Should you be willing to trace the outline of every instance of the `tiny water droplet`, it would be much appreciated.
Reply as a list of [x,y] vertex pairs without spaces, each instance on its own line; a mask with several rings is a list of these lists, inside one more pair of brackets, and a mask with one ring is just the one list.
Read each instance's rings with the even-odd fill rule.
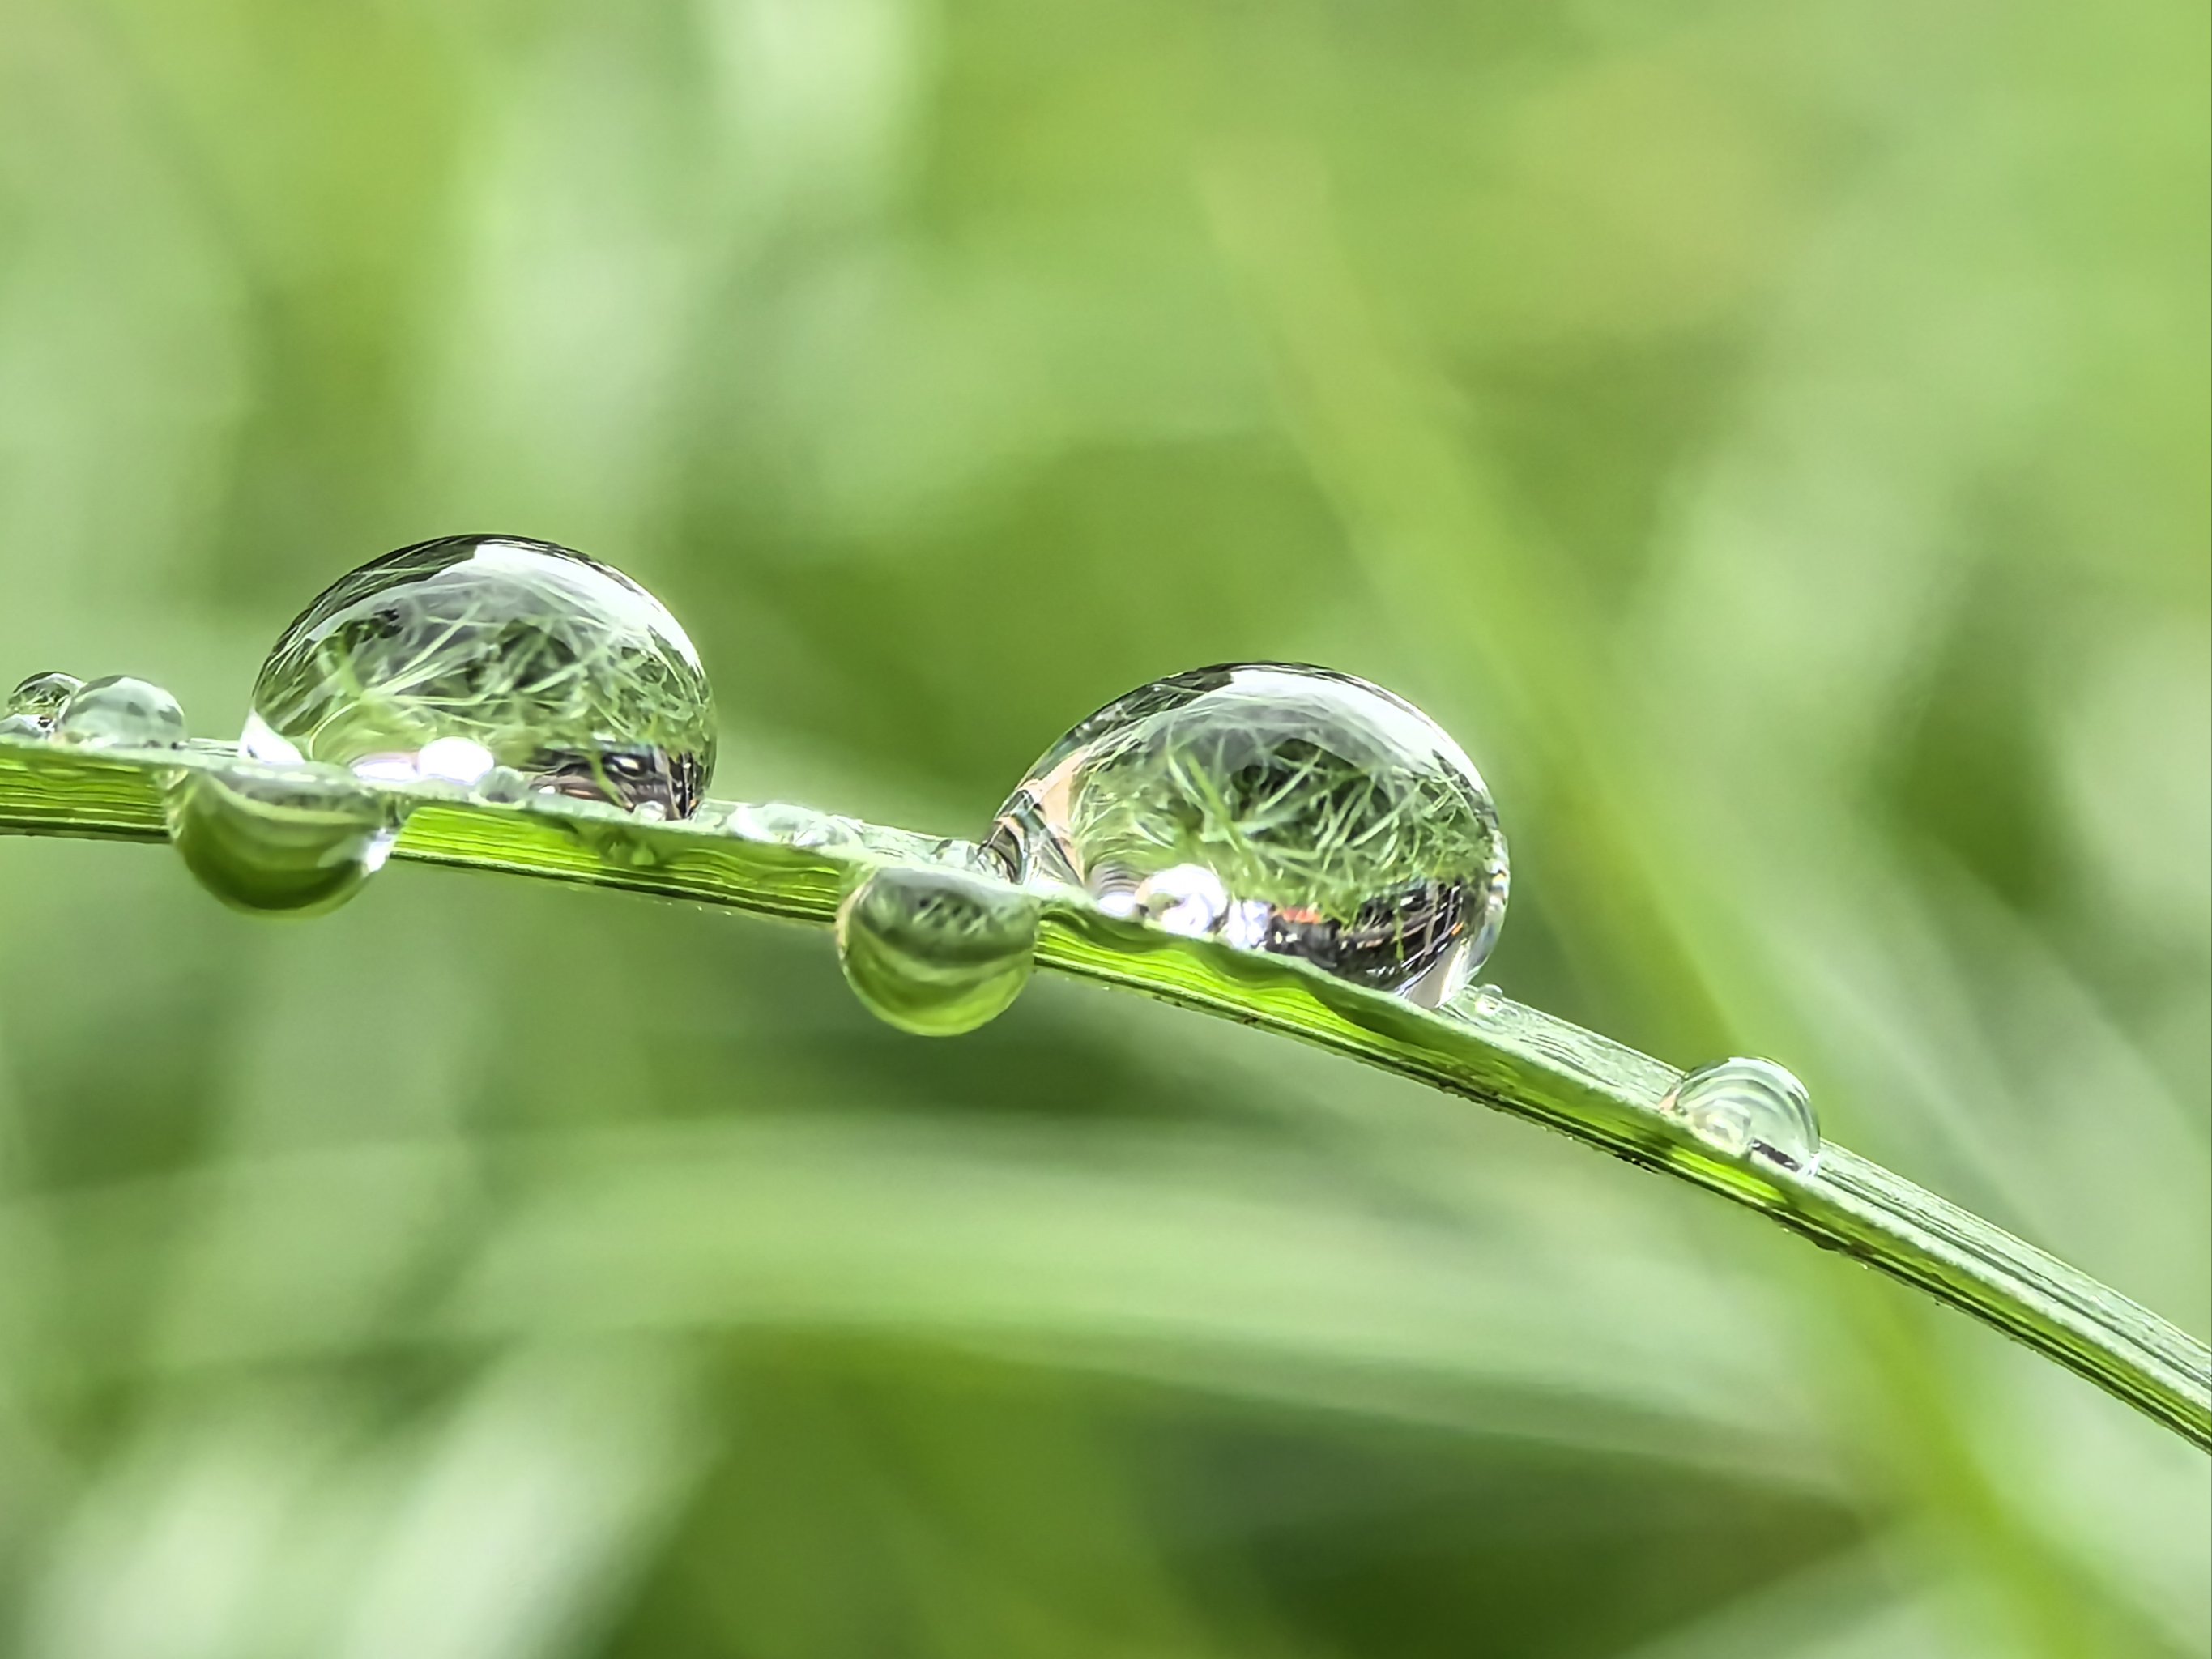
[[476,781],[471,792],[477,799],[489,804],[507,805],[520,805],[529,799],[533,792],[530,781],[519,771],[510,767],[494,765]]
[[914,865],[933,865],[969,871],[997,874],[981,862],[976,844],[962,839],[934,836],[891,826],[859,823],[857,827],[860,848],[884,861]]
[[734,804],[714,800],[702,801],[688,821],[689,827],[696,832],[715,835],[731,834],[731,820],[734,808]]
[[1500,988],[1493,984],[1486,983],[1474,988],[1470,995],[1462,1000],[1468,1012],[1477,1018],[1493,1018],[1504,1009],[1506,999]]
[[356,569],[325,590],[281,636],[257,681],[241,748],[263,761],[335,763],[374,781],[476,786],[501,767],[525,777],[532,789],[631,810],[650,800],[672,817],[688,817],[702,797],[716,747],[711,694],[694,646],[660,602],[619,572],[567,548],[520,538],[477,536],[441,538],[396,551]]
[[[625,832],[639,822],[630,809],[599,797],[573,795],[540,787],[532,792],[534,805],[543,813],[557,818],[570,830],[598,846],[623,844]],[[615,833],[610,842],[604,832],[611,830]]]
[[188,735],[184,713],[177,700],[163,688],[132,676],[114,676],[90,681],[71,694],[52,720],[52,735],[57,741],[89,748],[177,748],[185,745]]
[[35,717],[25,714],[0,715],[0,741],[23,743],[43,743],[50,734],[46,724]]
[[759,804],[738,804],[730,809],[726,831],[741,839],[809,850],[854,851],[864,844],[860,823],[850,817],[824,813],[799,805],[781,801]]
[[861,1002],[881,1018],[901,1030],[923,1036],[957,1036],[985,1024],[1012,1003],[1031,975],[1040,910],[1035,898],[996,878],[945,868],[887,865],[875,871],[846,898],[837,915],[836,939],[844,976]]
[[0,712],[10,717],[34,723],[41,732],[48,731],[70,697],[82,689],[84,682],[73,676],[52,671],[30,676],[15,687]]
[[1466,754],[1435,724],[1395,696],[1351,676],[1297,665],[1258,664],[1201,669],[1145,686],[1097,711],[1048,750],[1006,804],[983,851],[1010,878],[1079,885],[1110,915],[1144,917],[1174,931],[1305,959],[1340,977],[1436,1008],[1458,993],[1492,947],[1506,908],[1507,850],[1487,789]]
[[1822,1142],[1814,1109],[1803,1084],[1786,1068],[1764,1059],[1735,1057],[1687,1073],[1661,1104],[1661,1111],[1682,1121],[1700,1139],[1733,1158],[1760,1155],[1808,1176],[1816,1167]]
[[168,785],[164,802],[171,837],[193,875],[213,894],[234,908],[264,914],[319,915],[345,902],[386,861],[403,825],[406,803],[369,786],[343,768],[313,763],[279,766],[243,762],[178,769]]

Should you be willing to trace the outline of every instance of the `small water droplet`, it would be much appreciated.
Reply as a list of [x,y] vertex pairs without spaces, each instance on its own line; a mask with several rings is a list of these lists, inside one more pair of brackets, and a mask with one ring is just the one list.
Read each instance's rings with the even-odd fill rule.
[[515,805],[526,802],[533,793],[532,783],[522,773],[510,767],[494,765],[476,781],[471,793],[477,799],[492,805]]
[[171,837],[194,876],[212,893],[236,908],[265,914],[312,915],[329,911],[348,900],[386,861],[403,825],[406,803],[362,781],[343,768],[312,763],[281,766],[243,762],[179,769],[167,787],[164,804]]
[[860,823],[848,817],[823,813],[802,805],[781,801],[759,804],[738,804],[730,809],[726,831],[744,840],[810,850],[850,851],[864,845]]
[[54,721],[71,697],[82,689],[84,682],[73,676],[52,671],[30,676],[15,687],[0,712],[9,717],[34,723],[41,733],[51,730]]
[[[532,790],[532,805],[540,813],[558,819],[567,829],[594,845],[624,844],[624,833],[638,822],[632,811],[611,801],[592,796],[578,796],[542,787]],[[617,832],[611,842],[602,832],[611,829]]]
[[50,734],[46,724],[35,717],[23,714],[0,715],[0,741],[23,743],[43,743]]
[[859,823],[857,827],[861,848],[884,861],[914,865],[931,865],[997,874],[980,861],[976,844],[962,839],[934,836],[891,826]]
[[886,865],[873,872],[848,896],[837,914],[836,934],[840,959],[848,982],[865,1006],[892,1026],[922,1036],[957,1036],[985,1024],[1012,1003],[1031,975],[1040,909],[1035,899],[1002,881],[947,868]]
[[1816,1167],[1822,1142],[1814,1108],[1803,1084],[1786,1068],[1764,1059],[1735,1057],[1689,1072],[1661,1103],[1661,1111],[1680,1121],[1702,1140],[1731,1157],[1763,1156],[1808,1176]]
[[1504,1010],[1506,1000],[1500,988],[1493,984],[1486,983],[1474,988],[1471,994],[1462,1000],[1462,1006],[1472,1017],[1485,1018],[1493,1018]]
[[184,713],[177,700],[163,688],[132,676],[114,676],[88,682],[69,696],[52,721],[52,736],[58,741],[85,747],[166,749],[183,747],[188,736]]
[[1435,1008],[1458,993],[1492,947],[1504,914],[1508,885],[1507,850],[1487,789],[1462,750],[1434,723],[1397,697],[1354,677],[1296,665],[1261,664],[1206,668],[1152,684],[1107,705],[1050,748],[1007,801],[983,850],[1010,878],[1081,886],[1110,915],[1146,917],[1171,930],[1305,959],[1340,977]]
[[528,780],[532,789],[633,809],[652,800],[672,817],[687,817],[701,800],[712,766],[716,735],[708,684],[692,643],[660,602],[620,573],[569,549],[519,538],[452,537],[401,550],[366,564],[332,584],[282,635],[258,678],[241,747],[263,761],[335,763],[377,782],[477,785],[502,766]]

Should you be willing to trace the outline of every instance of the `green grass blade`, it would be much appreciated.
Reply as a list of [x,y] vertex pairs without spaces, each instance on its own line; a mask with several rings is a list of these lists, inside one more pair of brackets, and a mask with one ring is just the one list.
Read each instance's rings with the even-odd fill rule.
[[[1761,1212],[1792,1231],[1951,1304],[2095,1383],[2202,1448],[2212,1450],[2212,1349],[2077,1270],[1844,1148],[1828,1145],[1814,1175],[1728,1158],[1697,1142],[1657,1109],[1680,1073],[1665,1063],[1509,1000],[1479,1015],[1432,1014],[1284,957],[1244,952],[1104,915],[1072,894],[1048,901],[1037,957],[1042,965],[1301,1039],[1556,1129],[1634,1164],[1690,1182]],[[826,925],[866,854],[763,843],[681,824],[653,825],[547,809],[521,810],[437,799],[416,807],[396,851],[402,859],[652,893]],[[151,841],[165,839],[161,782],[174,760],[0,744],[0,832]]]

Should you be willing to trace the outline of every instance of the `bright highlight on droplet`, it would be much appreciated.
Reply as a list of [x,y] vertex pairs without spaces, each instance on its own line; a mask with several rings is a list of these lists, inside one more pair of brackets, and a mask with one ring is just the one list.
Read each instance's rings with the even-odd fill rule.
[[1161,680],[1108,704],[1049,749],[1006,802],[984,849],[1012,878],[1079,885],[1109,915],[1146,919],[1173,932],[1304,959],[1340,977],[1436,1008],[1460,991],[1492,948],[1504,915],[1508,886],[1507,848],[1486,786],[1466,755],[1438,726],[1400,698],[1355,677],[1305,665],[1261,664],[1212,667]]
[[1036,899],[998,879],[940,866],[884,866],[871,874],[841,905],[836,921],[837,950],[847,981],[864,1005],[888,1024],[916,1035],[957,1036],[980,1027],[1011,1006],[1031,975],[1040,910]]
[[1230,898],[1218,876],[1202,864],[1176,865],[1145,878],[1134,891],[1136,910],[1165,930],[1188,937],[1208,937],[1218,929],[1230,907]]
[[497,763],[492,751],[477,740],[464,737],[439,738],[423,746],[416,759],[416,769],[421,776],[468,786],[477,785]]
[[694,646],[665,606],[628,577],[573,550],[519,538],[447,537],[388,554],[338,580],[283,633],[258,678],[240,749],[270,763],[323,762],[344,767],[367,781],[401,787],[425,781],[475,787],[502,768],[537,791],[634,810],[650,802],[668,817],[688,817],[699,804],[711,773],[716,738],[710,690]]
[[1689,1072],[1661,1104],[1661,1111],[1682,1121],[1692,1133],[1717,1150],[1735,1158],[1764,1157],[1799,1172],[1811,1174],[1817,1165],[1822,1142],[1814,1110],[1802,1083],[1784,1067],[1765,1059],[1735,1057]]

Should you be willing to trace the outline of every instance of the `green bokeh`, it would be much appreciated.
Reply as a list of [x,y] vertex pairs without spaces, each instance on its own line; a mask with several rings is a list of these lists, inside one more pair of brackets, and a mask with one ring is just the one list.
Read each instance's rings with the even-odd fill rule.
[[[1391,686],[1459,738],[1494,789],[1516,855],[1514,914],[1487,976],[1679,1063],[1770,1053],[1806,1078],[1830,1133],[2092,1270],[2202,1335],[2212,1299],[2212,667],[2207,21],[2201,8],[1295,0],[1276,7],[993,0],[721,0],[607,5],[0,0],[0,673],[139,674],[177,691],[202,735],[235,732],[262,653],[317,590],[372,555],[446,532],[542,536],[616,563],[668,602],[707,659],[723,726],[716,788],[971,836],[1056,732],[1131,685],[1210,661],[1316,660]],[[2205,1461],[2079,1382],[1756,1222],[1546,1136],[1249,1033],[1054,982],[956,1042],[902,1037],[856,1006],[823,936],[647,902],[396,868],[336,915],[285,927],[222,910],[160,848],[0,843],[0,1650],[40,1656],[1414,1656],[2185,1659],[2212,1643]]]

